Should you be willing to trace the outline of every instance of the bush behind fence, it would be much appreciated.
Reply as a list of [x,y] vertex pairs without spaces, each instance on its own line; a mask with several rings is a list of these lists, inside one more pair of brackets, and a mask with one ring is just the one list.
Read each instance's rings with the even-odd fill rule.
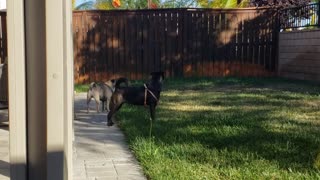
[[289,29],[293,30],[301,28],[302,29],[312,29],[319,28],[320,26],[320,17],[319,19],[320,13],[320,3],[313,3],[304,6],[294,7],[288,8],[281,10],[280,15],[281,22],[280,24],[280,28],[284,30],[288,30]]

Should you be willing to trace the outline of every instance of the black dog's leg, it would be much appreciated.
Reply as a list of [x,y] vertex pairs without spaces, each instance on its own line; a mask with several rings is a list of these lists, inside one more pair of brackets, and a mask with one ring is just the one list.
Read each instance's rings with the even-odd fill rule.
[[110,103],[110,99],[108,98],[106,101],[106,108],[108,113],[110,110],[110,105],[109,107]]
[[107,126],[111,126],[115,123],[112,122],[112,117],[115,112],[115,109],[113,105],[110,107],[110,111],[108,112],[107,119]]
[[107,126],[111,126],[115,123],[112,122],[112,116],[121,108],[122,104],[122,103],[120,104],[110,104],[110,110],[107,117]]
[[91,100],[91,98],[88,94],[87,99],[87,113],[89,113],[89,104]]
[[150,111],[151,120],[154,121],[155,119],[155,110],[156,104],[151,104],[149,105]]

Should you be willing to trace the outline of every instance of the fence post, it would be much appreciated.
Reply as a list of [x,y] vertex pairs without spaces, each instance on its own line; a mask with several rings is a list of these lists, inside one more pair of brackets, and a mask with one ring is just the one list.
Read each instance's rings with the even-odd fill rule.
[[320,27],[320,0],[318,0],[318,2],[317,6],[318,6],[317,10],[318,22],[317,26]]
[[186,76],[185,69],[185,65],[187,61],[188,63],[188,55],[189,53],[187,51],[187,43],[188,45],[187,36],[188,36],[187,31],[188,26],[187,25],[187,11],[186,9],[182,9],[182,13],[183,21],[182,19],[183,25],[183,31],[182,29],[183,35],[183,45],[182,50],[183,48],[182,59],[183,59],[182,62],[182,77],[185,78]]

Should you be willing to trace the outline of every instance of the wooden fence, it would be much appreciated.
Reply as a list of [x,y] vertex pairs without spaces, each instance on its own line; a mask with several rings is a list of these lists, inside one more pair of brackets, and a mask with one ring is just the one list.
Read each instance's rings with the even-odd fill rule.
[[103,11],[77,11],[73,12],[75,83],[83,83],[93,81],[103,81],[113,77],[124,76],[134,80],[143,78],[153,71],[165,71],[167,76],[171,77],[210,76],[272,76],[276,70],[278,45],[278,17],[275,11],[268,9],[232,9],[228,10],[216,9],[159,9],[155,10],[143,10]]
[[0,102],[7,102],[8,100],[8,68],[6,63],[2,64],[0,64]]
[[7,65],[5,64],[7,56],[7,35],[6,16],[6,12],[4,11],[0,11],[0,102],[7,102],[8,100],[8,79],[7,81],[8,76]]
[[6,17],[6,12],[4,11],[0,11],[0,64],[4,63],[5,60],[7,56],[7,34]]

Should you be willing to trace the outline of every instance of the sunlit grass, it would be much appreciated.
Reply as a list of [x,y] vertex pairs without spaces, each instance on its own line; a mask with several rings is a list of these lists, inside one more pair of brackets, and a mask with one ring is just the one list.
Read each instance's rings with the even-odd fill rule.
[[143,167],[145,174],[151,179],[320,179],[320,90],[320,86],[305,82],[279,79],[233,78],[220,78],[214,79],[206,78],[194,79],[169,79],[164,82],[164,90],[161,96],[161,101],[156,111],[157,120],[153,123],[153,138],[149,140],[149,111],[143,107],[124,105],[116,115],[117,122],[126,134],[128,142]]

